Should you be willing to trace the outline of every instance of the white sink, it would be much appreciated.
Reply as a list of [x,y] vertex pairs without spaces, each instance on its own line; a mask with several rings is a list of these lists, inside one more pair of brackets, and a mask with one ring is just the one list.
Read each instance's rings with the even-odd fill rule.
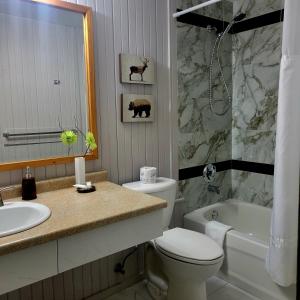
[[41,204],[28,202],[5,202],[4,206],[0,207],[0,237],[6,236],[27,230],[40,224],[47,220],[50,217],[51,213],[50,209],[46,206]]

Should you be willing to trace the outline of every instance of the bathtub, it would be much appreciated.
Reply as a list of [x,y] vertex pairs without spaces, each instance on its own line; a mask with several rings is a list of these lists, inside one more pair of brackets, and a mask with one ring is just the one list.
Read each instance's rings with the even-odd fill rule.
[[234,228],[227,232],[224,244],[224,251],[225,257],[223,265],[218,276],[235,285],[257,297],[263,300],[296,300],[296,285],[286,288],[279,286],[272,281],[265,268],[265,259],[268,247],[268,241],[271,218],[271,209],[257,205],[240,201],[235,199],[229,199],[229,200],[198,209],[184,216],[184,227],[188,229],[204,233],[206,223],[213,220],[232,226]]

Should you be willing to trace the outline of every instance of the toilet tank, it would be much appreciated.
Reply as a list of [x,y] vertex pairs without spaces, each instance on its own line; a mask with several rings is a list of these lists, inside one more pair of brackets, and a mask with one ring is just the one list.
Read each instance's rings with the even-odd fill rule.
[[158,177],[156,183],[143,183],[140,181],[128,183],[123,184],[123,187],[140,192],[152,195],[163,199],[167,201],[168,207],[163,209],[163,227],[166,231],[170,223],[174,206],[176,194],[176,181],[172,179],[162,177]]

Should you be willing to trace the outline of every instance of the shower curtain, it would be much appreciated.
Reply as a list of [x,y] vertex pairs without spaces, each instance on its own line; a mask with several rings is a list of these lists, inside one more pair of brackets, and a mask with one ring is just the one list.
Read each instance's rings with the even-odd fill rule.
[[274,201],[272,214],[271,235],[268,254],[266,260],[266,267],[274,282],[282,286],[288,286],[296,282],[297,270],[297,251],[298,229],[299,188],[300,150],[300,26],[299,22],[300,4],[300,0],[287,0],[285,4],[283,31],[282,54],[280,74],[279,93],[277,121],[275,161],[274,192]]

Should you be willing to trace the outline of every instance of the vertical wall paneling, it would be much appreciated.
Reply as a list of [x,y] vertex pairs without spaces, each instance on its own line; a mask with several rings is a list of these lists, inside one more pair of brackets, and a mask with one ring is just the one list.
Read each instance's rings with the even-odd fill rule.
[[53,282],[54,298],[55,300],[59,300],[64,299],[64,285],[63,274],[58,274],[57,276],[53,277]]
[[[104,51],[105,55],[104,60],[104,64],[99,66],[100,70],[105,70],[105,76],[102,91],[104,92],[103,99],[101,94],[100,97],[100,101],[105,101],[107,108],[107,114],[108,118],[104,120],[108,125],[105,131],[109,132],[108,133],[108,140],[104,139],[102,145],[103,153],[107,153],[107,157],[109,158],[108,163],[103,157],[103,166],[109,163],[110,176],[111,180],[118,182],[118,153],[117,155],[118,148],[117,131],[116,106],[115,99],[116,95],[115,86],[115,67],[114,46],[113,15],[113,1],[104,1],[104,30],[105,38],[103,35],[100,41],[100,45],[105,39],[105,47]],[[104,129],[101,124],[102,133]],[[100,108],[101,110],[101,103]]]
[[[28,300],[32,299],[31,286],[27,286],[20,289],[20,298],[23,300]],[[47,300],[49,299],[44,299]],[[1,300],[1,296],[0,298]]]
[[[153,144],[153,140],[157,140],[158,126],[157,115],[158,117],[158,110],[159,104],[161,100],[158,99],[157,88],[158,83],[150,87],[146,85],[145,89],[146,94],[153,94],[155,101],[154,114],[155,112],[155,122],[146,124],[146,164],[152,166],[158,167],[158,142]],[[146,0],[143,1],[144,21],[144,33],[145,51],[145,55],[156,58],[157,57],[156,34],[157,30],[156,19],[156,3],[154,2],[155,5]],[[155,78],[157,81],[157,69],[156,67]]]
[[14,291],[7,295],[7,300],[20,300],[20,292],[21,291],[17,290],[15,291]]
[[91,263],[88,263],[82,267],[83,275],[83,293],[84,297],[87,297],[92,294],[92,282]]
[[[50,23],[13,15],[0,13],[0,21],[3,26],[0,32],[0,39],[6,42],[1,43],[1,59],[1,82],[1,97],[4,107],[0,112],[0,138],[1,160],[5,162],[19,160],[35,159],[41,157],[53,156],[65,153],[65,147],[59,143],[51,144],[30,145],[18,146],[8,148],[3,145],[8,141],[1,135],[5,131],[22,130],[35,131],[39,128],[44,129],[57,129],[59,119],[63,127],[74,127],[74,116],[78,117],[80,126],[84,131],[86,126],[82,124],[81,111],[80,91],[82,87],[84,78],[79,78],[76,74],[82,74],[83,58],[83,35],[82,28],[74,26]],[[83,144],[78,142],[73,152],[78,153],[83,151]],[[36,172],[40,177],[45,178],[45,170],[41,169]],[[26,138],[25,142],[35,142],[40,140]],[[55,78],[61,80],[61,84],[54,85]],[[53,141],[53,138],[47,138],[42,141]]]
[[[157,32],[157,68],[158,96],[159,101],[158,122],[158,140],[159,148],[158,152],[159,156],[159,168],[161,176],[170,176],[171,164],[170,160],[171,156],[171,134],[170,126],[172,126],[171,122],[170,105],[170,72],[168,46],[169,38],[168,25],[169,21],[168,2],[156,0],[156,7],[157,25],[159,29]],[[160,30],[162,28],[165,30]]]
[[126,265],[126,274],[116,274],[114,271],[114,267],[116,263],[121,261],[133,249],[128,249],[115,254],[76,268],[41,281],[14,291],[4,295],[0,295],[0,300],[8,300],[12,299],[17,300],[32,300],[36,299],[51,300],[67,300],[71,299],[77,300],[81,300],[108,290],[117,286],[122,283],[137,280],[139,272],[143,267],[143,261],[138,261],[138,256],[137,252],[128,258]]
[[79,300],[82,299],[83,295],[83,271],[81,266],[72,270],[73,275],[74,289],[74,298]]
[[[124,18],[123,14],[127,11],[127,1],[117,0],[113,0],[113,18],[115,21],[113,22],[114,40],[114,59],[116,63],[114,65],[114,78],[116,86],[116,91],[114,100],[116,109],[116,116],[117,120],[121,120],[121,95],[123,92],[122,85],[119,78],[120,67],[118,62],[119,60],[119,53],[123,52],[123,44],[128,45],[128,38],[123,31],[124,26],[126,31],[126,24],[123,24]],[[126,167],[127,164],[125,160],[122,160],[123,156],[131,157],[131,147],[129,152],[124,153],[124,149],[128,149],[125,145],[126,132],[128,131],[128,127],[123,125],[121,122],[117,122],[117,129],[118,151],[117,155],[118,157],[118,170],[119,168],[118,181],[121,182],[126,181],[127,177],[131,181],[131,167],[129,170],[129,177],[126,173],[127,168]]]
[[52,278],[48,278],[48,279],[43,280],[43,294],[44,300],[52,300],[54,299],[53,282]]
[[[175,96],[171,91],[171,86],[169,46],[170,31],[169,16],[169,6],[172,1],[144,0],[98,0],[83,0],[76,3],[92,6],[94,13],[95,59],[96,69],[97,120],[101,144],[99,148],[101,156],[97,161],[87,162],[87,171],[93,171],[102,168],[108,169],[110,180],[120,183],[137,179],[139,175],[139,168],[143,165],[150,165],[158,167],[160,175],[176,177],[176,171],[172,171],[177,160],[174,130],[176,123],[174,103]],[[32,61],[17,61],[7,66],[1,59],[1,67],[7,71],[1,86],[9,86],[12,71],[18,75],[21,82],[22,70],[27,69],[29,64],[34,65],[37,70],[36,77],[32,84],[36,84],[36,97],[42,101],[36,105],[30,105],[30,98],[34,96],[28,87],[24,93],[16,88],[12,96],[4,97],[13,104],[13,100],[20,97],[27,104],[26,115],[40,115],[43,111],[42,103],[51,99],[59,106],[57,101],[59,97],[66,98],[75,96],[66,94],[66,89],[54,90],[45,85],[37,85],[38,78],[44,78],[45,83],[56,75],[52,66],[55,61],[51,61],[48,55],[38,55],[42,51],[47,54],[49,41],[57,38],[57,49],[53,49],[53,53],[57,53],[56,63],[63,64],[68,64],[68,58],[63,54],[67,52],[63,47],[73,50],[75,55],[76,45],[72,44],[71,36],[62,43],[62,33],[55,34],[42,28],[31,28],[28,24],[22,30],[23,35],[34,43],[36,51]],[[141,55],[152,56],[156,64],[156,84],[149,86],[130,84],[121,84],[119,78],[119,53],[131,53]],[[120,98],[122,93],[152,94],[156,102],[155,112],[156,116],[155,122],[146,124],[121,124],[121,109]],[[75,173],[73,164],[41,168],[35,172],[39,179],[69,175]],[[7,172],[0,174],[1,185],[19,183],[21,178],[20,173]],[[74,87],[79,79],[71,75],[66,84],[67,89]],[[30,147],[33,156],[35,151],[46,153],[48,148],[42,145],[38,148]],[[17,108],[12,111],[8,108],[8,116],[16,116],[20,114]],[[16,149],[11,149],[7,154],[11,158],[15,158],[17,154]],[[10,45],[9,40],[4,35],[6,43],[0,50],[9,49]],[[25,56],[29,50],[24,48],[18,57]],[[65,66],[58,76],[65,76]],[[23,85],[29,87],[30,83],[25,81]],[[74,113],[81,109],[76,106]],[[38,35],[41,41],[34,39]]]
[[101,290],[101,275],[100,262],[98,261],[94,263],[91,263],[91,276],[92,292],[93,294],[100,290]]
[[[173,114],[177,107],[173,107],[175,95],[171,90],[171,71],[169,51],[170,33],[170,15],[169,10],[171,1],[147,0],[68,0],[72,2],[92,6],[94,15],[93,21],[95,45],[97,120],[99,136],[101,141],[100,149],[100,158],[96,161],[87,161],[87,171],[94,171],[102,168],[108,169],[110,181],[118,183],[139,179],[139,168],[143,165],[151,165],[157,167],[161,176],[176,177],[176,172],[172,166],[177,161],[177,157],[173,156],[173,163],[171,152],[176,153],[177,146],[171,133],[178,124]],[[40,283],[0,297],[1,300],[6,300],[19,295],[26,299],[43,291],[42,299],[46,300],[67,299],[81,299],[89,294],[94,294],[106,290],[134,277],[143,271],[143,246],[141,249],[129,258],[125,275],[115,274],[113,268],[131,249],[127,250],[44,280]],[[151,56],[156,64],[156,84],[147,86],[120,83],[119,74],[119,53],[130,53],[140,55]],[[154,96],[156,102],[155,111],[156,115],[154,123],[142,124],[122,124],[121,119],[121,93],[149,94]],[[34,170],[39,179],[70,175],[74,173],[73,164],[46,167]],[[22,176],[22,169],[17,171],[0,173],[0,185],[20,183]],[[50,63],[44,60],[36,54],[34,63],[40,72],[36,76],[50,76],[46,71],[46,64]],[[57,60],[63,64],[63,57],[58,57],[63,51],[57,44]],[[47,88],[42,86],[36,88],[36,93],[39,97]],[[0,80],[0,87],[9,83],[9,71],[3,81]],[[41,109],[39,104],[37,108],[28,107],[28,114],[36,108],[35,114]],[[36,27],[31,36],[39,36]],[[5,62],[0,60],[0,69]],[[41,46],[36,45],[37,53]],[[66,47],[71,47],[71,41]],[[66,92],[60,90],[61,95]],[[25,99],[30,98],[30,93]],[[6,69],[10,66],[4,65]],[[56,98],[54,94],[50,97]]]
[[[119,134],[119,162],[120,182],[127,182],[133,180],[133,167],[131,162],[133,157],[132,148],[132,133],[131,131],[132,125],[128,123],[119,124],[120,129]],[[121,46],[120,53],[130,53],[129,28],[129,0],[123,1],[122,0],[118,2],[121,6],[121,37]],[[120,100],[121,94],[127,94],[131,92],[131,85],[127,84],[119,84],[120,88],[119,94],[117,95],[119,100],[119,110],[121,110]],[[121,64],[117,63],[116,66],[118,66],[118,72],[120,72],[119,65]],[[118,82],[120,82],[119,77],[119,73],[118,76]],[[129,158],[125,160],[123,157]],[[116,53],[117,57],[118,55],[117,51]]]
[[177,98],[178,92],[178,88],[177,81],[178,83],[177,60],[177,21],[173,18],[173,14],[177,9],[177,1],[168,0],[169,24],[169,41],[168,45],[169,49],[168,51],[169,55],[170,75],[170,97],[171,101],[170,106],[171,115],[170,126],[170,132],[172,139],[170,144],[171,148],[171,175],[173,179],[178,179],[178,120],[178,103]]
[[[143,55],[143,41],[141,33],[142,23],[142,1],[135,0],[129,2],[129,39],[130,43],[129,47],[130,53],[139,55]],[[139,171],[139,166],[143,165],[145,152],[144,151],[144,134],[143,127],[145,126],[143,123],[139,124],[132,123],[132,155],[133,177],[138,179]],[[137,94],[143,94],[143,85],[132,85],[132,93]]]
[[72,270],[70,270],[63,273],[64,289],[64,298],[67,299],[74,299],[74,293],[73,278],[73,274]]
[[39,300],[43,298],[43,289],[42,282],[38,282],[32,285],[31,299],[34,300]]

